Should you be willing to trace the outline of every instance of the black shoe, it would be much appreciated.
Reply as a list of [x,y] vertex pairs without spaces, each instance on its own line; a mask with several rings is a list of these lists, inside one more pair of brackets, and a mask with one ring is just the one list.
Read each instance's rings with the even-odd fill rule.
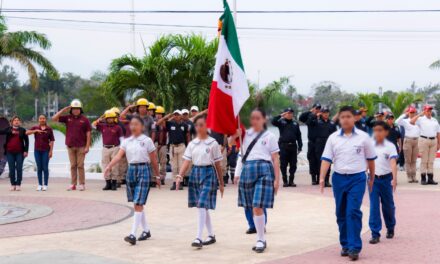
[[121,182],[121,185],[126,185],[126,180],[124,178]]
[[163,178],[161,181],[161,185],[165,185],[165,180]]
[[205,246],[210,245],[216,243],[216,240],[215,236],[208,236],[208,239],[203,242],[202,244]]
[[156,182],[150,182],[150,187],[152,188],[156,188]]
[[325,187],[329,187],[328,188],[332,187],[332,186],[329,182],[325,182]]
[[257,243],[260,242],[264,245],[261,247],[260,247],[255,246],[251,249],[257,253],[263,253],[265,250],[267,246],[267,245],[266,241],[264,241],[258,240]]
[[254,228],[249,228],[246,232],[246,234],[253,234],[257,233],[256,229]]
[[422,173],[421,176],[421,185],[427,185],[426,178],[426,174]]
[[122,184],[121,183],[117,183],[117,188],[121,188]]
[[389,239],[395,238],[394,237],[394,230],[387,230],[386,238]]
[[438,183],[433,180],[433,174],[428,174],[428,179],[427,184],[432,185],[438,185]]
[[203,242],[199,239],[198,238],[194,240],[191,245],[192,247],[199,248],[199,249],[203,247]]
[[[183,186],[187,187],[188,185],[188,177],[185,176],[183,179],[183,184],[179,185],[181,186]],[[180,191],[180,188],[179,189]]]
[[117,181],[116,180],[112,180],[111,183],[111,190],[116,191],[117,189]]
[[105,191],[113,189],[112,188],[111,184],[111,180],[106,180],[106,184],[104,188],[101,190]]
[[132,235],[128,235],[130,236],[126,236],[124,239],[124,241],[125,241],[132,245],[136,245],[136,237]]
[[181,183],[179,186],[179,190],[183,190],[184,188],[184,187]]
[[223,175],[224,183],[227,184],[229,183],[229,175],[225,175],[224,177]]
[[369,243],[372,244],[376,244],[380,242],[380,238],[378,237],[374,237],[370,239]]
[[176,190],[176,182],[173,182],[172,187],[169,189],[173,191],[174,190]]
[[290,182],[292,183],[289,183],[289,187],[297,187],[297,186],[294,182]]
[[339,254],[343,257],[345,257],[349,256],[349,250],[344,248],[340,251],[342,252]]
[[289,184],[287,183],[283,183],[283,187],[289,187]]
[[357,261],[359,258],[359,253],[355,252],[350,252],[348,256],[349,257],[351,261]]
[[139,238],[136,240],[140,241],[144,241],[151,237],[151,235],[150,231],[147,232],[143,231]]

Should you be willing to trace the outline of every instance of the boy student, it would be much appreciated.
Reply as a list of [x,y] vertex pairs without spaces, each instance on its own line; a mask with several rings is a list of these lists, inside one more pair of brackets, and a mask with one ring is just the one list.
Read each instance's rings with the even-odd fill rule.
[[378,157],[375,162],[376,171],[375,178],[372,190],[370,194],[370,213],[369,224],[372,234],[370,244],[376,244],[380,242],[380,233],[382,226],[380,208],[382,204],[382,212],[387,230],[386,238],[390,239],[394,237],[394,228],[396,223],[395,216],[395,208],[393,196],[393,191],[395,191],[397,184],[397,163],[398,155],[394,144],[386,139],[391,127],[383,121],[377,121],[374,125],[373,129],[375,142],[375,150]]
[[366,170],[368,169],[370,175],[368,183],[370,193],[373,187],[375,171],[375,163],[376,155],[373,143],[368,134],[355,128],[355,124],[354,109],[350,106],[343,106],[339,111],[339,121],[341,129],[331,135],[328,139],[323,153],[321,158],[320,183],[321,192],[324,192],[326,174],[333,162],[334,172],[332,178],[333,191],[336,204],[336,210],[337,222],[339,229],[339,238],[342,249],[341,256],[347,256],[354,261],[359,258],[359,254],[362,248],[361,232],[362,226],[362,213],[360,209],[365,191],[367,178]]

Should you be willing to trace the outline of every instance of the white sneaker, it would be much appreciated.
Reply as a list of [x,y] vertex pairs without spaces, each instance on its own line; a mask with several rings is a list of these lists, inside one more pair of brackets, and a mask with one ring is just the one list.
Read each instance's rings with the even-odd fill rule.
[[40,185],[38,185],[36,189],[36,191],[42,191],[42,186]]
[[85,185],[81,184],[78,186],[78,190],[80,191],[84,191],[85,189]]
[[44,185],[42,188],[42,191],[47,191],[48,190],[48,186]]

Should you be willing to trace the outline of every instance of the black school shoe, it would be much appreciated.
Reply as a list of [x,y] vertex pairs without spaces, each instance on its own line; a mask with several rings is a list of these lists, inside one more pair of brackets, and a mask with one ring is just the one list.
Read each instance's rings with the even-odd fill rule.
[[341,251],[340,255],[343,257],[348,257],[349,255],[349,250],[345,248],[344,247]]
[[256,228],[249,228],[246,232],[246,234],[253,234],[257,233]]
[[380,238],[378,237],[374,237],[370,239],[369,243],[372,244],[378,244],[380,242]]
[[173,191],[176,190],[176,182],[173,182],[172,187],[169,189]]
[[261,247],[260,247],[255,246],[251,249],[257,253],[263,253],[265,250],[267,246],[267,242],[265,241],[258,240],[257,243],[260,242],[264,245]]
[[144,241],[150,238],[151,236],[151,235],[150,231],[147,232],[143,231],[139,238],[136,240],[140,241]]
[[359,253],[357,252],[349,252],[348,256],[351,261],[357,261],[359,258]]
[[216,239],[215,236],[208,236],[208,237],[202,244],[205,246],[210,245],[216,243]]
[[203,247],[203,243],[202,240],[201,240],[197,238],[192,242],[191,246],[199,249]]
[[124,241],[125,241],[132,245],[136,245],[136,237],[132,235],[128,235],[130,236],[126,236],[124,239]]
[[387,230],[386,238],[389,239],[395,238],[394,237],[394,230]]

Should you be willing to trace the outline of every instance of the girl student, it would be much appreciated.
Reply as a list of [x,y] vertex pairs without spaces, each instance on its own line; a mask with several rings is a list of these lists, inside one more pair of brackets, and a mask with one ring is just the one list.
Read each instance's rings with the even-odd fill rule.
[[[123,141],[119,151],[115,158],[105,167],[104,175],[108,176],[112,168],[126,155],[129,165],[126,178],[126,183],[127,197],[129,202],[133,202],[134,206],[134,220],[130,234],[123,239],[131,245],[135,245],[137,241],[144,241],[151,237],[150,230],[148,226],[144,209],[148,196],[150,188],[150,182],[154,179],[160,188],[160,176],[151,176],[151,167],[155,175],[159,175],[158,163],[155,145],[151,139],[143,133],[143,120],[137,116],[133,116],[130,122],[130,128],[131,136]],[[139,226],[142,226],[143,231],[139,238],[136,239],[136,232]]]
[[[219,189],[222,197],[224,192],[224,184],[222,175],[221,162],[223,158],[220,146],[215,139],[209,136],[206,121],[206,115],[199,115],[194,120],[195,128],[197,136],[188,145],[183,156],[184,161],[179,173],[176,177],[176,182],[177,190],[186,172],[192,163],[192,169],[189,178],[188,207],[198,207],[198,227],[196,239],[192,243],[192,247],[198,248],[215,243],[216,239],[213,230],[209,210],[214,210],[216,206],[217,189]],[[206,225],[208,233],[208,238],[204,241],[202,241],[203,232]]]
[[[265,235],[265,218],[264,210],[267,208],[273,208],[274,201],[274,197],[278,190],[279,186],[280,171],[279,160],[279,147],[276,137],[270,132],[266,130],[266,113],[260,109],[254,109],[251,114],[251,128],[246,131],[243,141],[243,152],[239,156],[234,180],[239,184],[238,206],[253,210],[253,218],[257,235],[257,240],[256,245],[251,249],[259,253],[263,253],[267,246]],[[236,138],[242,133],[239,129],[234,137]]]

